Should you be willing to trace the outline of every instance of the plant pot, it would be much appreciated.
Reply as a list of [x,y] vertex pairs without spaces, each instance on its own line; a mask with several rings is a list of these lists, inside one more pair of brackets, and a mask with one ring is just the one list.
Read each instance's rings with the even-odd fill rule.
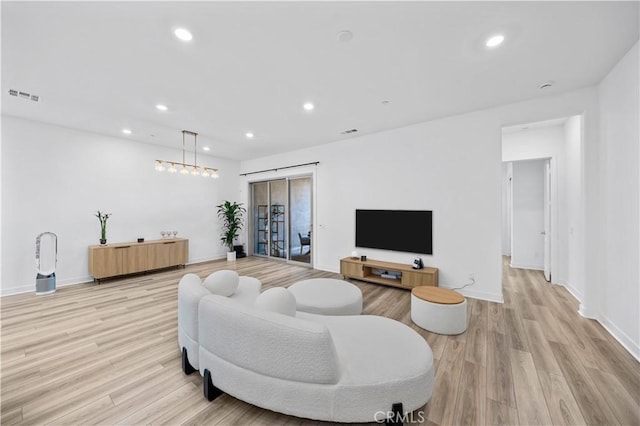
[[100,245],[105,245],[107,244],[107,240],[105,239],[100,239]]
[[234,251],[230,252],[227,252],[227,261],[235,261],[236,259],[236,252]]

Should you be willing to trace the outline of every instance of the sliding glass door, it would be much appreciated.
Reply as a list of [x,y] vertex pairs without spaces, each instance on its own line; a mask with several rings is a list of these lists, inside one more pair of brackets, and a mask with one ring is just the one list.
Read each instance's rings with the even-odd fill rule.
[[269,213],[269,203],[268,182],[259,182],[251,184],[252,196],[252,215],[253,253],[257,255],[269,255]]
[[312,210],[311,206],[312,192],[311,177],[290,178],[251,183],[251,201],[253,245],[252,250],[254,255],[276,258],[311,264],[312,221],[311,216]]
[[311,264],[311,258],[312,224],[311,220],[312,200],[312,192],[311,177],[302,177],[289,180],[289,193],[290,215],[289,225],[290,230],[289,251],[291,260]]

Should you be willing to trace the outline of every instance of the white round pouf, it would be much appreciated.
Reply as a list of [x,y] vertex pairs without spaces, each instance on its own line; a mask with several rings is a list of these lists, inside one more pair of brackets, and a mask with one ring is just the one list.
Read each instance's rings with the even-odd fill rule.
[[288,289],[296,297],[296,309],[303,312],[326,315],[359,315],[362,311],[362,293],[358,287],[348,282],[341,280],[325,278],[317,278],[300,281],[292,285]]
[[411,300],[411,319],[415,324],[428,331],[445,335],[453,335],[460,334],[466,331],[467,327],[467,303],[465,298],[459,293],[452,290],[435,287],[420,286],[412,289]]

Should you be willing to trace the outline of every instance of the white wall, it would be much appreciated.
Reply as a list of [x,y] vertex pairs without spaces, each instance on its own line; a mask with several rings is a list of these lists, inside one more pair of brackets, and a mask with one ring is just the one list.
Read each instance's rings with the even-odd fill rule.
[[502,233],[501,231],[502,238],[502,254],[505,256],[511,256],[512,220],[512,192],[511,187],[513,168],[512,162],[503,162],[502,167]]
[[[239,163],[200,155],[198,162],[220,168],[220,179],[159,173],[154,170],[154,159],[181,159],[181,151],[10,117],[2,116],[2,245],[12,249],[3,251],[0,290],[2,294],[33,290],[35,286],[35,238],[40,232],[49,231],[58,234],[58,250],[57,283],[61,285],[89,280],[87,246],[97,244],[100,236],[99,221],[94,215],[97,210],[113,213],[107,224],[107,237],[109,242],[135,241],[139,236],[149,240],[161,238],[160,230],[178,230],[179,236],[190,238],[189,261],[193,262],[225,257],[225,249],[219,242],[219,226],[215,207],[222,199],[237,199]],[[176,145],[180,139],[179,130],[176,134]]]
[[[377,208],[433,210],[433,256],[422,256],[425,265],[438,267],[440,271],[440,285],[444,287],[458,287],[468,283],[468,273],[475,273],[476,284],[463,290],[465,294],[491,300],[502,301],[500,246],[500,178],[501,170],[499,128],[484,119],[488,113],[473,113],[356,138],[299,151],[241,163],[243,172],[316,161],[321,162],[317,167],[288,170],[249,176],[254,179],[314,171],[315,194],[314,247],[314,265],[320,269],[338,272],[340,259],[355,250],[355,209]],[[416,254],[358,248],[358,252],[371,258],[410,264]],[[493,133],[493,140],[477,139]]]
[[[356,207],[391,206],[398,208],[426,208],[434,210],[434,256],[424,256],[425,264],[440,268],[442,287],[456,287],[467,281],[467,272],[475,272],[477,284],[462,290],[466,295],[491,300],[502,300],[501,277],[501,131],[503,127],[583,114],[581,160],[585,173],[595,173],[597,169],[598,124],[596,91],[594,87],[447,118],[376,134],[362,136],[313,148],[242,162],[241,169],[246,172],[315,161],[322,162],[317,168],[306,168],[252,175],[251,180],[298,173],[314,173],[314,263],[320,270],[339,271],[339,258],[349,255],[354,248],[354,211]],[[414,254],[367,250],[359,250],[373,258],[409,263]],[[597,222],[597,216],[592,209],[580,208],[580,214],[586,218],[573,232],[582,234],[587,223]],[[585,251],[584,258],[576,259],[576,269],[585,270],[587,261],[598,262],[598,258]],[[585,272],[585,294],[600,285],[598,280]],[[582,306],[589,310],[596,301],[593,297],[585,297]],[[242,199],[246,200],[247,178],[241,185]],[[595,204],[597,196],[582,200],[585,206]]]
[[[561,276],[558,281],[567,287],[572,294],[582,302],[584,301],[585,287],[584,267],[583,263],[584,255],[584,225],[583,180],[582,166],[583,162],[582,147],[582,134],[583,122],[581,116],[571,116],[564,125],[565,156],[566,160],[562,168],[565,183],[561,187],[561,194],[559,202],[560,209],[567,212],[560,215],[566,219],[566,232],[561,237],[565,243],[561,247],[566,247],[566,270],[562,264],[561,271],[567,270],[566,278]],[[565,223],[562,219],[560,224]]]
[[640,357],[640,277],[638,269],[640,220],[639,197],[640,192],[638,164],[639,148],[639,91],[639,48],[637,43],[598,86],[600,113],[600,162],[601,172],[603,220],[600,225],[603,232],[601,245],[604,255],[598,264],[603,278],[599,308],[602,322],[617,335],[626,346],[635,352],[636,358]]
[[504,132],[502,138],[502,157],[503,161],[514,161],[558,157],[562,156],[565,144],[564,139],[564,125],[554,125],[543,127],[534,127],[524,130],[510,133]]
[[[637,43],[598,88],[592,87],[484,110],[280,155],[242,162],[241,167],[244,172],[319,160],[319,167],[299,170],[314,173],[315,244],[313,253],[317,268],[338,271],[340,258],[353,251],[354,209],[382,204],[399,208],[429,208],[434,210],[434,256],[424,258],[426,264],[440,267],[442,286],[454,287],[466,281],[468,271],[476,274],[477,284],[464,290],[465,295],[501,301],[500,234],[501,127],[582,114],[580,150],[582,192],[574,234],[584,249],[573,266],[584,278],[584,295],[580,310],[584,315],[601,320],[636,357],[640,357],[638,329],[638,259],[638,202],[640,182],[637,169],[638,149],[638,49]],[[86,277],[86,247],[98,238],[98,226],[92,212],[100,207],[114,211],[109,238],[133,238],[142,231],[156,233],[164,227],[174,227],[190,238],[209,239],[187,234],[188,218],[200,224],[189,229],[206,227],[216,201],[236,195],[240,186],[240,200],[247,202],[247,179],[224,178],[206,199],[206,209],[196,203],[204,197],[190,195],[189,213],[172,214],[159,208],[172,204],[178,183],[152,180],[147,169],[134,165],[154,192],[149,196],[139,188],[129,190],[123,207],[112,201],[120,187],[129,187],[120,179],[112,186],[104,184],[116,169],[130,176],[135,173],[129,161],[119,166],[111,154],[101,161],[100,141],[117,143],[125,150],[132,149],[144,161],[169,154],[160,148],[131,148],[129,142],[42,125],[19,125],[16,119],[8,133],[3,122],[2,183],[2,288],[33,286],[33,253],[35,236],[45,228],[62,228],[65,242],[83,238],[70,253],[65,252],[64,269],[67,277]],[[16,162],[23,160],[45,168],[48,163],[42,151],[53,153],[53,169],[74,152],[85,152],[90,155],[80,173],[46,182],[46,188],[61,192],[68,207],[54,205],[49,215],[39,214],[37,226],[32,225],[36,181]],[[125,221],[139,205],[157,209],[144,220],[155,222],[151,225],[127,223],[126,229],[115,231],[116,217]],[[76,177],[81,183],[88,173],[98,174],[102,199],[81,184],[82,199],[68,195]],[[369,256],[409,263],[414,255],[370,250]],[[19,146],[22,129],[42,152]],[[51,141],[74,147],[66,153],[57,153],[46,145]],[[21,198],[17,187],[24,180],[29,191]],[[619,246],[612,244],[623,235],[632,242]],[[212,258],[224,249],[211,245]],[[230,162],[221,166],[232,169],[235,163]],[[11,135],[10,150],[4,145]],[[72,156],[74,165],[84,164]],[[611,235],[612,243],[603,244]],[[84,148],[85,141],[94,149]],[[202,219],[196,215],[204,210]]]
[[520,268],[544,270],[544,237],[541,233],[544,229],[544,198],[545,168],[546,160],[530,160],[512,162],[512,229],[511,266]]
[[[338,271],[339,258],[353,251],[354,225],[353,211],[356,207],[391,206],[398,208],[431,208],[434,212],[434,256],[425,257],[425,264],[440,267],[442,286],[454,287],[465,281],[467,272],[476,272],[477,284],[464,290],[465,295],[493,300],[502,300],[500,268],[501,196],[501,128],[563,117],[581,116],[581,119],[569,120],[563,129],[572,145],[566,148],[573,153],[567,190],[578,187],[576,198],[565,222],[570,236],[571,256],[566,264],[576,289],[581,283],[584,290],[579,310],[583,315],[600,320],[636,357],[640,357],[638,330],[638,213],[639,179],[637,170],[638,148],[638,46],[637,44],[598,88],[592,87],[448,118],[275,156],[242,162],[241,167],[245,172],[314,161],[322,161],[314,175],[316,189],[314,234],[316,238],[313,255],[317,268]],[[609,289],[611,271],[603,242],[608,236],[608,227],[620,236],[622,227],[632,241],[625,254],[616,249],[622,282]],[[611,194],[612,210],[623,202],[631,210],[619,219],[626,222],[615,224],[611,218],[605,221],[604,202],[606,190],[615,183],[623,188],[626,199]],[[624,179],[606,179],[602,174],[607,161],[612,166],[625,157],[621,170],[629,172]],[[408,263],[413,255],[372,250],[367,253],[370,257]],[[246,181],[241,183],[241,190],[246,201]],[[619,147],[625,155],[610,153]],[[282,176],[283,172],[264,174]],[[602,105],[598,109],[598,94]]]

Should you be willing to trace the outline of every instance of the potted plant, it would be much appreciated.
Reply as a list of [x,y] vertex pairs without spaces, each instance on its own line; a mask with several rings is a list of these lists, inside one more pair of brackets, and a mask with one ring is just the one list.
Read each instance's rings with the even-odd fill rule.
[[101,245],[105,245],[107,241],[106,238],[106,226],[108,218],[112,215],[109,213],[103,213],[99,211],[98,210],[95,216],[99,219],[101,227],[101,234],[100,243]]
[[238,237],[238,232],[242,230],[244,218],[246,210],[241,203],[226,201],[216,207],[218,208],[217,212],[218,216],[223,222],[223,228],[220,239],[223,244],[229,248],[229,252],[227,254],[227,260],[236,260],[236,253],[233,247],[234,239]]

